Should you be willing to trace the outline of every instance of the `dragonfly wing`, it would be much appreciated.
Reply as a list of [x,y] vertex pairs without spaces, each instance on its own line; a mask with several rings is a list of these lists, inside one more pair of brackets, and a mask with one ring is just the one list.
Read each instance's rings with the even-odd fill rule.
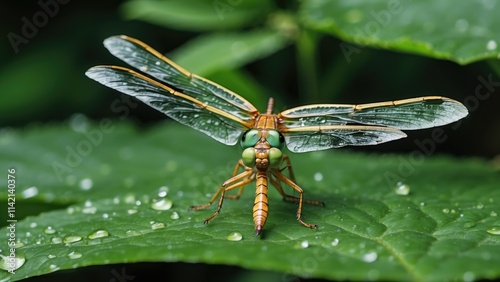
[[228,113],[220,109],[177,91],[151,78],[129,69],[123,67],[113,66],[97,66],[89,69],[85,74],[90,78],[104,85],[136,98],[155,109],[165,114],[174,120],[198,130],[206,134],[220,142],[229,145],[237,144],[240,134],[248,128],[248,120],[244,120],[237,116]]
[[421,97],[387,102],[355,105],[344,105],[326,104],[310,105],[289,109],[279,114],[282,119],[283,127],[292,128],[306,126],[359,124],[391,127],[403,130],[411,130],[427,128],[439,126],[454,122],[466,116],[468,112],[465,106],[455,100],[444,97],[436,96]]
[[242,97],[231,91],[217,84],[189,72],[144,43],[136,39],[122,35],[107,38],[104,42],[105,47],[109,50],[111,54],[144,73],[172,87],[176,90],[188,95],[205,104],[217,108],[237,117],[245,122],[250,128],[258,111],[252,104]]
[[287,147],[290,151],[299,153],[313,151],[335,148],[346,146],[357,146],[374,145],[406,137],[406,134],[397,129],[387,127],[371,126],[347,125],[331,125],[327,126],[306,126],[294,128],[283,128],[281,131],[285,138]]

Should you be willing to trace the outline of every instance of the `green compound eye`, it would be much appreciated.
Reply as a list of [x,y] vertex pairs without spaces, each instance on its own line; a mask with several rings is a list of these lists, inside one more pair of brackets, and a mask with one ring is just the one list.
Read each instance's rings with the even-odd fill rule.
[[255,129],[251,129],[247,131],[242,135],[240,143],[243,149],[250,148],[248,147],[253,147],[257,142],[260,139],[259,130]]
[[246,148],[242,153],[242,160],[245,166],[250,167],[256,166],[255,165],[255,149],[252,147],[248,147],[250,148]]
[[285,141],[284,136],[279,132],[275,130],[269,130],[267,133],[266,139],[267,141],[271,146],[272,147],[282,149],[285,143]]
[[283,159],[283,155],[280,149],[276,148],[271,148],[269,151],[269,166],[273,168],[278,168],[281,164]]

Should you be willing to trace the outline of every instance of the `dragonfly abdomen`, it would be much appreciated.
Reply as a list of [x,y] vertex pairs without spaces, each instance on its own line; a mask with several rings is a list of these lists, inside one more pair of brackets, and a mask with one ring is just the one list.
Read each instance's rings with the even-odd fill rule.
[[267,219],[268,213],[268,183],[267,172],[258,171],[256,179],[256,194],[254,202],[253,211],[253,218],[255,226],[255,234],[258,235],[262,232],[264,226]]

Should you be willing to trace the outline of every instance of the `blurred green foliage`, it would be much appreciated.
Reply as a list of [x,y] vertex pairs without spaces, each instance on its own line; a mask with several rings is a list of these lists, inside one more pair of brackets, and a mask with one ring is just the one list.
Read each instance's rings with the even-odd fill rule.
[[[496,27],[500,7],[493,1],[474,0],[460,4],[450,1],[355,1],[326,1],[314,0],[298,2],[251,0],[215,0],[163,1],[141,0],[102,3],[95,1],[84,2],[47,0],[28,4],[2,1],[2,32],[6,37],[1,48],[0,83],[2,98],[0,105],[0,126],[21,126],[29,123],[63,120],[77,112],[96,118],[116,115],[110,107],[117,94],[88,80],[83,74],[90,66],[106,63],[121,64],[102,47],[102,41],[110,35],[125,34],[138,38],[171,57],[185,68],[228,87],[247,98],[259,108],[263,108],[269,95],[278,99],[277,110],[308,103],[363,103],[427,95],[443,95],[465,102],[472,112],[461,129],[441,150],[459,154],[491,156],[499,153],[500,134],[493,125],[500,117],[494,106],[498,101],[499,63],[497,59],[500,41],[500,35]],[[160,120],[165,117],[141,105],[131,113],[142,121]],[[487,89],[491,95],[474,100],[478,86],[484,84],[481,79],[497,83]],[[402,142],[379,149],[410,150],[414,144]]]

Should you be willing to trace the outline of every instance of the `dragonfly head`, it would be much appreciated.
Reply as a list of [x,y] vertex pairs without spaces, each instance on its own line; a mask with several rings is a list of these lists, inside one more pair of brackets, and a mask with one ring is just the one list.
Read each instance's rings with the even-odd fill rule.
[[250,129],[243,134],[240,142],[243,149],[242,158],[244,164],[249,167],[253,167],[259,163],[264,162],[267,164],[263,168],[271,167],[274,168],[278,167],[281,163],[283,159],[283,154],[281,150],[285,144],[285,140],[282,134],[278,131],[273,129],[269,130]]

